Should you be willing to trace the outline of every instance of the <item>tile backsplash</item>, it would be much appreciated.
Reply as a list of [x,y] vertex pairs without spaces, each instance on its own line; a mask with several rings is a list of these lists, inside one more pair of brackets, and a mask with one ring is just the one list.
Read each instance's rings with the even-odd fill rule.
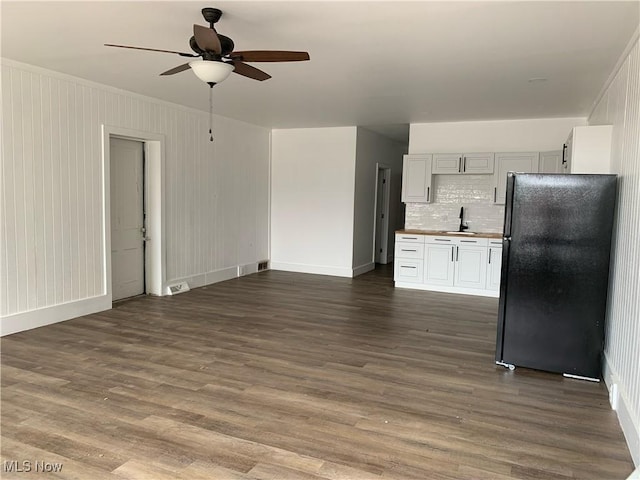
[[408,203],[406,207],[405,228],[410,229],[441,230],[458,230],[460,219],[459,220],[460,206],[465,208],[465,221],[468,222],[470,231],[487,232],[502,232],[504,217],[504,206],[493,204],[494,187],[492,175],[434,175],[433,185],[434,195],[432,203],[428,204],[414,203]]

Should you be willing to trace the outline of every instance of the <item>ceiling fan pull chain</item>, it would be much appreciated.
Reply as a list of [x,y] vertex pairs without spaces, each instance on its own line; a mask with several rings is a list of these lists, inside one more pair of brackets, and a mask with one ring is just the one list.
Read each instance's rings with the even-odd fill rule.
[[209,125],[210,141],[213,142],[214,140],[212,134],[212,118],[213,112],[212,114],[213,105],[212,98],[213,84],[210,85],[209,96]]

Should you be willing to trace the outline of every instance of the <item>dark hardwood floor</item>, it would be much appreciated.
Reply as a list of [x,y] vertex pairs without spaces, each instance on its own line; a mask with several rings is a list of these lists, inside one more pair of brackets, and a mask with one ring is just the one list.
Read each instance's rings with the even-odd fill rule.
[[[393,289],[391,268],[385,267],[352,280],[270,271],[206,287],[172,297],[142,297],[116,304],[113,310],[2,338],[2,478],[285,479],[625,479],[634,468],[604,385],[523,369],[512,372],[493,364],[497,299]],[[36,462],[62,463],[62,471],[35,474]],[[27,466],[32,472],[18,473],[14,470]]]

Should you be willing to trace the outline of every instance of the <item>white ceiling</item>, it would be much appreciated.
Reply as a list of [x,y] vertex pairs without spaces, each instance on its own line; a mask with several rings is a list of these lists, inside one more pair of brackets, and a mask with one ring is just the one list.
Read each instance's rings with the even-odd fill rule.
[[[187,51],[193,23],[205,24],[199,9],[210,5],[225,12],[216,29],[234,40],[237,50],[262,49],[308,50],[310,62],[252,64],[274,76],[263,83],[234,75],[214,88],[214,110],[217,114],[272,128],[361,125],[384,132],[386,124],[391,135],[406,135],[406,123],[469,120],[585,116],[602,86],[639,23],[639,2],[453,2],[308,2],[238,1],[204,2],[166,1],[146,2],[28,2],[2,1],[2,56],[202,110],[208,110],[208,87],[190,71],[160,78],[159,73],[186,61],[177,55],[103,47],[104,42]],[[533,78],[546,78],[546,81],[529,82]]]

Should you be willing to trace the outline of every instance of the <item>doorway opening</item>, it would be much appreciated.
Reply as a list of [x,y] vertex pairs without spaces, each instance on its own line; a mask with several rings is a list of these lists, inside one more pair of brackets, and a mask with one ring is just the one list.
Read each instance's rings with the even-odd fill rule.
[[114,301],[142,294],[163,295],[163,288],[166,281],[166,265],[164,243],[164,203],[163,199],[164,157],[164,137],[161,135],[109,126],[103,126],[103,193],[104,277],[105,293]]
[[381,164],[377,164],[376,185],[376,200],[374,230],[374,263],[387,264],[388,260],[389,218],[389,209],[391,186],[391,167]]

